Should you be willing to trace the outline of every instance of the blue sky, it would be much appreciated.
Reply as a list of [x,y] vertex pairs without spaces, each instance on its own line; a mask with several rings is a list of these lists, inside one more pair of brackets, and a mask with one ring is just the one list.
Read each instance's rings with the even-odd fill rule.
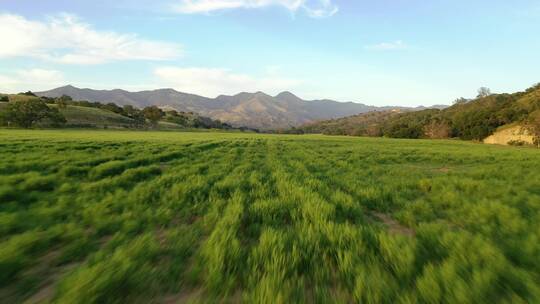
[[327,98],[378,105],[425,105],[449,103],[456,98],[474,96],[478,86],[488,86],[495,92],[512,92],[524,89],[540,80],[540,1],[524,0],[505,1],[499,0],[440,0],[436,1],[404,0],[355,1],[333,0],[151,0],[92,1],[46,0],[0,0],[0,91],[43,90],[66,84],[101,89],[120,88],[130,90],[153,89],[167,87],[211,97],[221,94],[234,94],[241,91],[263,91],[273,95],[287,89],[306,99]]

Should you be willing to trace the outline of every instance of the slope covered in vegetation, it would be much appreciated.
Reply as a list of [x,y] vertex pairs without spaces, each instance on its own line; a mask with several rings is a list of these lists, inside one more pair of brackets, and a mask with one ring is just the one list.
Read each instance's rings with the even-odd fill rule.
[[[200,128],[209,129],[233,129],[230,125],[190,112],[178,112],[174,110],[165,110],[155,107],[148,107],[144,109],[140,109],[130,106],[121,107],[113,103],[104,104],[97,102],[75,101],[70,97],[65,95],[57,98],[38,97],[31,92],[26,93],[0,96],[0,126],[28,127],[32,126],[43,127],[79,127],[102,128],[135,128],[172,129]],[[46,106],[62,118],[61,123],[52,123],[50,119],[41,119],[30,122],[28,126],[20,125],[26,121],[14,119],[20,114],[27,116],[31,114],[39,116],[39,113],[21,113],[33,107],[44,107]],[[15,105],[21,105],[18,107],[9,107]]]
[[540,178],[540,151],[473,144],[461,141],[411,140],[367,138],[200,133],[85,131],[42,131],[0,130],[0,298],[7,303],[49,301],[60,303],[229,303],[538,303],[540,299]]
[[492,94],[472,100],[462,100],[448,108],[440,110],[434,109],[412,112],[375,112],[339,119],[308,124],[294,130],[295,132],[316,133],[339,135],[382,136],[401,138],[446,138],[457,137],[463,139],[469,139],[480,140],[492,134],[498,127],[513,123],[519,123],[524,125],[540,136],[540,85],[536,85],[523,92],[511,94]]
[[97,108],[67,105],[65,108],[60,109],[60,111],[65,117],[67,121],[67,126],[78,127],[128,127],[133,124],[132,119],[113,112]]

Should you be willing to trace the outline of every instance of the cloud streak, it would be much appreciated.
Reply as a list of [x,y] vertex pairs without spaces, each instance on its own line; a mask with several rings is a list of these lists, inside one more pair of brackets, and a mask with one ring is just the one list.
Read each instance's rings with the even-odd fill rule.
[[142,39],[135,34],[125,34],[109,31],[97,31],[89,25],[82,22],[75,16],[64,14],[50,18],[45,22],[29,20],[21,16],[10,14],[0,14],[0,36],[5,41],[10,41],[0,46],[0,58],[21,57],[29,57],[66,64],[100,64],[114,61],[135,60],[151,60],[155,61],[175,59],[182,55],[181,45],[176,44]]
[[154,70],[154,74],[158,80],[156,81],[164,86],[171,87],[179,91],[188,92],[210,97],[214,97],[220,94],[234,94],[244,91],[264,91],[270,93],[276,93],[285,90],[289,90],[293,87],[299,85],[300,81],[293,79],[280,77],[274,73],[267,73],[261,77],[257,77],[250,75],[233,72],[227,69],[217,68],[189,67],[191,68],[169,67],[161,67]]
[[262,8],[270,6],[280,6],[294,13],[300,10],[306,11],[307,15],[313,18],[323,18],[332,16],[338,12],[338,7],[332,3],[332,0],[180,0],[180,2],[173,5],[173,10],[179,13],[189,14],[206,13],[225,10],[236,9],[253,9]]

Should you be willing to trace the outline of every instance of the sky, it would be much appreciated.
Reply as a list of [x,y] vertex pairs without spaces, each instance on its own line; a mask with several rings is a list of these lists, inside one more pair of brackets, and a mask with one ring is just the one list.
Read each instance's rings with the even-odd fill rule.
[[540,81],[540,0],[376,0],[151,0],[0,0],[0,92],[11,93],[30,90],[46,90],[65,85],[98,89],[123,89],[131,91],[166,88],[212,97],[219,95],[261,91],[274,95],[282,91],[290,91],[305,99],[329,99],[359,102],[374,105],[395,105],[408,106],[449,104],[458,97],[473,97],[479,87],[485,86],[498,93],[521,91]]

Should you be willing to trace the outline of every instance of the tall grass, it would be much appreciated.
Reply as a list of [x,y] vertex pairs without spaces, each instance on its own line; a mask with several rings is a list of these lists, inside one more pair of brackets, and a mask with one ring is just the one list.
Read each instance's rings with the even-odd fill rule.
[[498,147],[453,141],[426,141],[310,136],[279,136],[250,134],[84,131],[0,131],[0,295],[3,301],[14,303],[39,298],[46,302],[77,303],[220,302],[271,303],[535,303],[540,301],[540,178],[540,152],[533,149]]

